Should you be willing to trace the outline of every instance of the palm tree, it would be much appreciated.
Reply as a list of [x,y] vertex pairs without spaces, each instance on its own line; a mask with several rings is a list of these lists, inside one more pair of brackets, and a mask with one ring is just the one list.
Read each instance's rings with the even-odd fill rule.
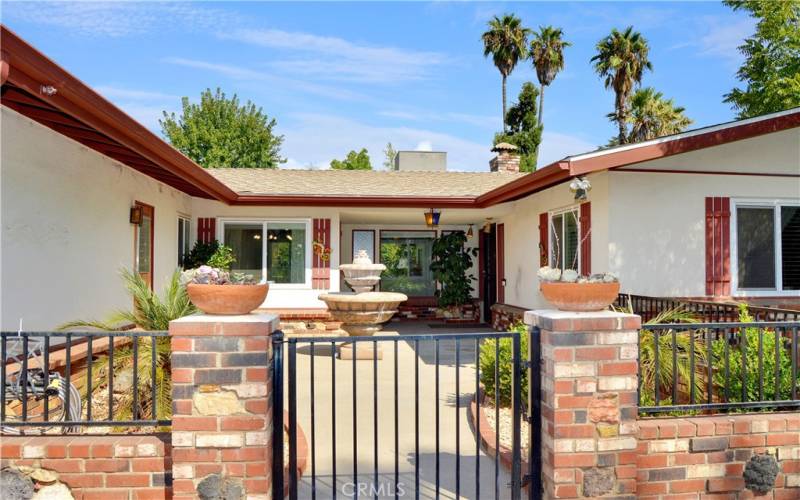
[[538,125],[542,124],[544,88],[552,83],[558,73],[563,69],[564,65],[563,49],[572,45],[562,39],[563,33],[561,29],[550,26],[545,27],[540,27],[539,32],[535,33],[530,45],[530,56],[536,71],[540,87],[538,118]]
[[629,26],[623,33],[613,28],[610,35],[599,41],[597,45],[597,54],[591,60],[595,65],[596,72],[605,79],[604,83],[606,88],[613,88],[615,95],[615,120],[618,126],[618,139],[621,144],[626,144],[627,100],[635,84],[640,84],[644,70],[652,70],[652,66],[648,58],[649,47],[644,37],[638,32],[633,31],[633,27]]
[[629,97],[629,110],[627,121],[632,127],[628,135],[628,142],[638,142],[648,140],[667,135],[678,133],[686,129],[693,122],[684,114],[685,108],[675,105],[672,99],[665,99],[662,94],[651,87],[647,87],[638,90]]
[[519,61],[527,57],[527,38],[531,30],[522,26],[522,21],[513,14],[506,14],[501,18],[496,16],[488,22],[488,29],[482,36],[485,57],[492,56],[494,64],[500,72],[502,77],[502,96],[503,130],[506,131],[506,80]]

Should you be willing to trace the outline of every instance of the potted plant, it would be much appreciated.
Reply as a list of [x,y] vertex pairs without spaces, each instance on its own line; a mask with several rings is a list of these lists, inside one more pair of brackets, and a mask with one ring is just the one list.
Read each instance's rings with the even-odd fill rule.
[[472,282],[476,279],[468,273],[472,266],[473,257],[477,255],[478,249],[466,247],[467,237],[463,231],[456,231],[442,235],[433,241],[432,250],[432,260],[430,267],[434,278],[441,286],[435,292],[438,308],[437,315],[446,319],[474,319],[471,315],[473,311],[466,312],[464,307],[472,303]]
[[186,284],[187,293],[192,303],[199,309],[207,314],[222,315],[230,315],[247,314],[259,307],[266,298],[269,287],[267,283],[258,283],[252,276],[241,273],[233,273],[214,267],[205,265],[198,268],[185,271],[182,275],[182,282]]
[[569,311],[598,311],[606,309],[618,296],[620,287],[618,279],[613,273],[595,274],[588,276],[581,276],[577,271],[570,269],[563,270],[546,266],[539,269],[540,290],[546,299],[560,310]]

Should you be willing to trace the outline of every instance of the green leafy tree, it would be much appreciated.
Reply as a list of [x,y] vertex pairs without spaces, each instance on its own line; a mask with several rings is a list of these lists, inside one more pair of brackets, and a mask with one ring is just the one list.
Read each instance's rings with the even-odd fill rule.
[[503,130],[506,131],[506,118],[507,114],[506,101],[506,84],[507,78],[521,59],[525,59],[528,55],[527,38],[530,34],[531,30],[522,26],[522,20],[512,14],[506,14],[501,17],[496,16],[488,22],[488,30],[481,35],[484,46],[484,57],[491,56],[495,65],[501,74],[502,80],[502,106]]
[[435,280],[441,284],[441,288],[435,291],[439,307],[450,307],[459,306],[471,302],[472,282],[476,279],[468,273],[472,266],[472,258],[477,255],[477,248],[466,248],[467,238],[463,231],[455,231],[441,236],[435,239],[432,246],[432,260],[429,266]]
[[758,20],[755,33],[744,41],[739,50],[745,57],[745,61],[737,72],[738,79],[745,84],[744,88],[737,87],[724,96],[724,102],[731,103],[738,112],[738,118],[745,118],[800,106],[800,4],[797,0],[781,1],[743,0],[725,0],[724,3],[736,11],[745,11]]
[[386,170],[392,170],[394,169],[396,154],[397,156],[397,151],[393,147],[392,143],[388,142],[384,151],[385,158],[383,164]]
[[[675,105],[673,100],[664,98],[662,93],[651,87],[646,87],[636,91],[629,97],[628,102],[627,122],[630,128],[627,132],[626,142],[631,143],[644,141],[667,135],[678,133],[686,129],[693,122],[685,114],[685,108]],[[618,137],[613,137],[608,145],[619,145]],[[616,113],[607,115],[612,121],[616,119]]]
[[541,142],[542,127],[537,117],[537,104],[538,90],[532,82],[525,82],[522,87],[517,102],[509,109],[507,117],[508,123],[508,128],[506,132],[496,134],[494,140],[495,145],[501,142],[506,142],[517,146],[520,157],[520,170],[526,172],[534,171],[536,167],[539,146]]
[[534,32],[530,47],[530,56],[540,84],[539,95],[539,102],[538,125],[542,124],[544,93],[545,87],[550,85],[554,80],[556,76],[564,67],[564,48],[571,46],[570,42],[563,40],[563,33],[562,29],[550,26],[540,27],[539,32]]
[[207,168],[227,167],[236,168],[276,168],[285,161],[280,155],[280,148],[284,136],[275,134],[276,120],[267,116],[262,109],[249,101],[242,105],[235,94],[230,99],[218,87],[214,93],[209,89],[202,92],[200,103],[190,103],[188,97],[182,98],[182,111],[180,117],[163,111],[163,119],[159,120],[163,134],[172,145],[200,165]]
[[366,148],[362,148],[359,152],[352,150],[349,152],[344,160],[339,160],[335,159],[330,162],[331,169],[338,170],[372,170],[371,161]]
[[611,34],[599,41],[596,48],[598,53],[590,60],[595,63],[595,70],[604,80],[605,87],[613,89],[615,93],[615,118],[618,128],[618,140],[621,145],[627,143],[627,103],[634,86],[640,84],[644,71],[653,69],[648,57],[649,49],[647,41],[639,32],[632,31],[634,27],[630,26],[621,32],[613,28]]

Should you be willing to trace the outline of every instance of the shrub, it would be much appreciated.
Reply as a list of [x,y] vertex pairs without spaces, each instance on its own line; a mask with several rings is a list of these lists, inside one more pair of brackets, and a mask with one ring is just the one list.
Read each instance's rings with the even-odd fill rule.
[[226,271],[230,271],[232,264],[237,261],[232,248],[224,245],[218,245],[218,247],[206,264],[211,267]]
[[[725,372],[726,344],[729,357],[728,402],[741,402],[743,386],[746,394],[746,401],[773,400],[790,400],[792,387],[791,356],[789,346],[785,345],[786,340],[773,330],[751,327],[744,329],[743,333],[734,337],[730,340],[724,337],[714,340],[712,346],[714,376],[713,377],[714,385],[719,388],[719,396],[724,399],[726,382]],[[740,304],[739,322],[754,322],[745,304]],[[761,359],[763,371],[763,392],[762,394],[759,371],[759,359]],[[776,354],[778,363],[778,388],[775,392]],[[746,365],[742,366],[743,352]],[[759,349],[759,337],[763,340]]]
[[219,247],[219,243],[216,239],[215,241],[207,242],[196,241],[193,247],[188,254],[184,257],[183,266],[185,270],[196,268],[207,264]]
[[438,300],[439,307],[446,307],[459,306],[470,302],[473,289],[471,283],[475,278],[467,273],[472,266],[472,257],[476,255],[478,250],[474,248],[466,248],[467,237],[463,231],[455,231],[441,236],[433,241],[432,252],[433,260],[430,265],[430,269],[433,273],[433,278],[441,284],[441,289],[436,290],[435,294]]
[[[499,405],[508,407],[512,402],[513,375],[512,370],[513,347],[511,338],[485,339],[480,347],[479,362],[481,372],[480,379],[487,395],[493,402],[497,391]],[[518,321],[508,331],[520,336],[520,358],[523,362],[528,359],[528,328],[522,321]],[[521,382],[522,402],[527,401],[528,389],[528,379],[527,370],[522,370]],[[498,362],[498,383],[495,387],[495,366]]]

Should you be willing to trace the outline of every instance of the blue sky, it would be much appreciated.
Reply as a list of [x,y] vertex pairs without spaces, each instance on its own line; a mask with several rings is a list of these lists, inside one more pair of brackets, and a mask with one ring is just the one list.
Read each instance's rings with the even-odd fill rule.
[[[605,90],[590,63],[596,42],[614,27],[634,26],[649,40],[654,71],[645,75],[644,85],[653,86],[686,108],[696,127],[732,120],[734,113],[721,97],[736,84],[735,73],[742,59],[736,48],[753,30],[755,21],[716,2],[550,3],[78,3],[30,3],[2,2],[2,22],[146,126],[160,133],[158,122],[162,110],[178,111],[181,95],[196,99],[202,89],[218,87],[254,102],[278,121],[277,131],[286,137],[282,151],[291,168],[323,167],[351,149],[367,147],[376,166],[381,165],[384,145],[391,140],[396,149],[447,150],[449,169],[486,171],[493,134],[500,128],[500,74],[483,54],[480,36],[492,15],[515,12],[529,28],[549,24],[561,27],[573,45],[566,51],[566,68],[545,92],[545,130],[539,164],[593,149],[615,133],[605,116],[613,107],[613,92]],[[529,63],[521,63],[509,79],[509,100],[513,102],[523,81],[537,81]]]

